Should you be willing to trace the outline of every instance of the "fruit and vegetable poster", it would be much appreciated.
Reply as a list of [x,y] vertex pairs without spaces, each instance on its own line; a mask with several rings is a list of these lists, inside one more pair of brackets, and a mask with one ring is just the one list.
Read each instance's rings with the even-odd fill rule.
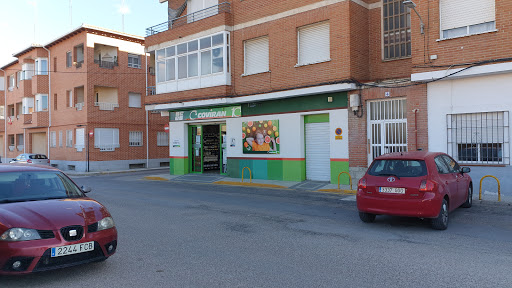
[[244,154],[279,154],[280,141],[279,138],[279,124],[278,120],[262,120],[258,121],[250,121],[242,123],[242,146]]

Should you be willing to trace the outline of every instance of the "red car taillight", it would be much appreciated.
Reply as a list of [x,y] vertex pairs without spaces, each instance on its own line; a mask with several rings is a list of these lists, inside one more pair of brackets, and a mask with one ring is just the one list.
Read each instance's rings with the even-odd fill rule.
[[358,188],[361,189],[366,189],[367,187],[366,180],[365,178],[361,178],[358,183]]
[[50,160],[48,159],[47,163],[50,164]]
[[422,180],[422,181],[420,184],[419,191],[424,192],[430,192],[434,191],[436,187],[436,183],[430,180]]
[[27,163],[32,163],[32,160],[28,159],[30,160],[27,160]]

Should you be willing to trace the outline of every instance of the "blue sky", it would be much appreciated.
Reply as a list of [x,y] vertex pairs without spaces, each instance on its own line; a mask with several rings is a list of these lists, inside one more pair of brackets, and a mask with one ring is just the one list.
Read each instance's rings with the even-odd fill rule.
[[[167,3],[159,3],[159,0],[28,0],[0,0],[0,67],[16,59],[11,55],[29,47],[32,43],[45,44],[63,35],[80,26],[82,23],[118,31],[123,31],[122,18],[122,12],[124,12],[124,32],[140,36],[145,36],[145,28],[167,21]],[[70,17],[70,1],[72,9],[72,17]]]

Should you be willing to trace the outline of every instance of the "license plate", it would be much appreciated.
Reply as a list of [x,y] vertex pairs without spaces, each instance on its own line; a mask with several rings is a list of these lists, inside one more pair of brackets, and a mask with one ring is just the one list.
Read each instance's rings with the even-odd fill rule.
[[405,188],[386,187],[379,187],[379,192],[382,193],[402,194],[405,194]]
[[57,257],[64,256],[81,253],[88,252],[94,250],[94,241],[83,243],[78,244],[63,246],[51,248],[51,257]]

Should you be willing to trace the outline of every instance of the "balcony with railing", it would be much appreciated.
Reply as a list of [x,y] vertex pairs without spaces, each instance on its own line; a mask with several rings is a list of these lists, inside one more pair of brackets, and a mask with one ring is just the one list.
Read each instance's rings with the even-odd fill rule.
[[48,111],[41,111],[39,112],[34,112],[31,114],[24,114],[24,122],[25,128],[47,127],[48,127],[49,123],[49,115]]
[[[209,19],[196,28],[198,33],[199,32],[206,29],[209,27],[214,27],[222,25],[231,25],[231,4],[228,2],[224,2],[217,5],[213,6],[167,21],[150,27],[146,29],[146,36],[149,37],[163,32],[170,31],[184,25],[191,24],[200,20]],[[152,43],[154,41],[159,41],[156,39],[146,44],[146,48],[157,43],[158,42]],[[196,33],[196,31],[189,31],[190,34]]]
[[99,110],[114,111],[114,109],[119,107],[119,104],[115,103],[97,102],[95,102],[95,106],[99,107]]
[[96,59],[94,61],[95,64],[99,64],[100,69],[101,68],[110,69],[114,69],[115,66],[118,66],[117,58],[115,61],[102,60]]

